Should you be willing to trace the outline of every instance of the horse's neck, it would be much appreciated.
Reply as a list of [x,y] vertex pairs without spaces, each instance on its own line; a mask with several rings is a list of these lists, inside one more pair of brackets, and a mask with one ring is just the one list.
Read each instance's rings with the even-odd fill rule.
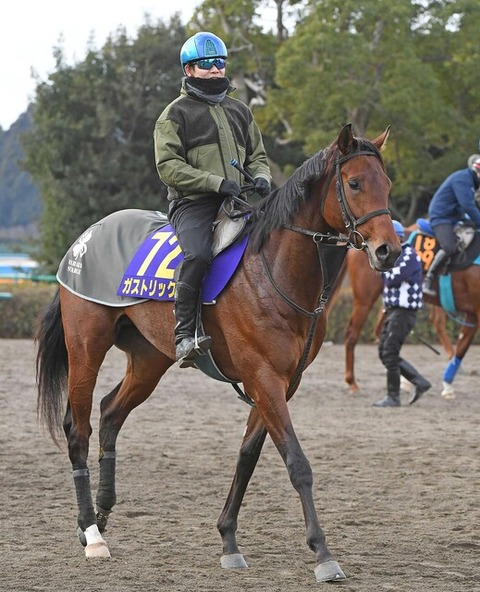
[[274,280],[281,289],[302,306],[307,308],[311,306],[315,307],[322,289],[322,275],[317,247],[312,238],[289,229],[284,228],[274,232],[264,248],[264,254]]

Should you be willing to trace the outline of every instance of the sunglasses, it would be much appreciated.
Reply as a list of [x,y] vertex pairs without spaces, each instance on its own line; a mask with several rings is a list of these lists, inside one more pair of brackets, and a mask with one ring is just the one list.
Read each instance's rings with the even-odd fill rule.
[[225,68],[226,64],[226,59],[222,58],[207,58],[203,59],[191,62],[198,67],[203,70],[210,70],[214,65],[220,70]]

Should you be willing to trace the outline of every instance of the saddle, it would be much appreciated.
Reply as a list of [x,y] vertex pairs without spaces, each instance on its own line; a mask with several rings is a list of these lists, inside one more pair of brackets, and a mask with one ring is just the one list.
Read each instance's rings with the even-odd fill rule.
[[[475,226],[467,221],[461,221],[454,226],[454,231],[457,237],[457,249],[446,265],[445,273],[464,269],[475,263],[476,260],[480,253],[480,235],[476,231]],[[428,220],[421,218],[417,220],[418,230],[413,231],[408,240],[414,247],[421,260],[424,271],[426,273],[440,247]]]
[[214,233],[212,247],[212,255],[215,256],[235,242],[245,230],[248,216],[251,212],[251,208],[247,202],[240,198],[232,196],[226,198],[223,202],[216,219],[213,224],[213,231]]

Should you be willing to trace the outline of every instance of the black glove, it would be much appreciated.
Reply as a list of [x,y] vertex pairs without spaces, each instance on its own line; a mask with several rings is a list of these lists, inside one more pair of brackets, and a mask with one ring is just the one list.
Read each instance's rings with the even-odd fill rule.
[[266,197],[271,191],[271,188],[269,182],[265,179],[260,177],[255,179],[254,190],[257,193],[262,197]]
[[221,184],[219,190],[220,195],[228,196],[232,196],[238,197],[241,193],[241,189],[239,185],[234,181],[226,180],[224,179]]

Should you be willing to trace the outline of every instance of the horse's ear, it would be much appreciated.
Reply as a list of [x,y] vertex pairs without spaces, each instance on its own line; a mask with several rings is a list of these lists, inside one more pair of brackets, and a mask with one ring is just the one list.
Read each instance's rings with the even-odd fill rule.
[[338,137],[337,142],[338,147],[341,153],[345,155],[351,152],[356,149],[357,143],[353,135],[352,128],[352,124],[348,123],[342,128]]
[[383,133],[375,139],[371,142],[380,150],[384,149],[386,146],[390,131],[391,126],[389,125]]

